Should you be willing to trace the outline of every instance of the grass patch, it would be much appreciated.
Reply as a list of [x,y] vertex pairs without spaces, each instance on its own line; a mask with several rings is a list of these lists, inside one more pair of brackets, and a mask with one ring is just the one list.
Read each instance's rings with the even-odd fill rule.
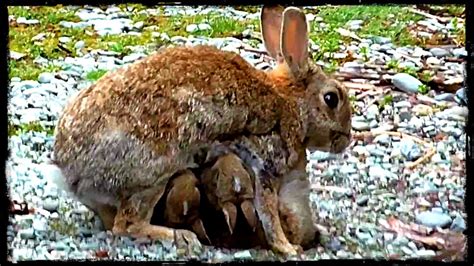
[[15,77],[19,77],[23,80],[37,80],[40,73],[47,72],[55,72],[60,70],[60,66],[50,65],[43,67],[35,64],[29,59],[25,60],[15,61],[13,60],[9,61],[9,74],[10,78]]
[[[77,41],[85,41],[85,51],[97,49],[111,50],[126,55],[132,51],[127,46],[134,46],[152,44],[161,45],[165,42],[151,35],[153,31],[167,34],[171,37],[195,35],[211,37],[225,37],[238,35],[250,25],[254,26],[258,25],[258,21],[241,21],[230,20],[215,13],[211,13],[204,15],[184,16],[144,15],[139,13],[148,7],[141,5],[119,5],[123,11],[133,9],[131,19],[135,22],[144,21],[144,28],[139,36],[125,34],[100,36],[96,33],[92,27],[81,29],[64,28],[59,26],[60,21],[80,22],[79,18],[74,14],[75,10],[60,6],[20,7],[8,7],[9,15],[31,19],[37,19],[41,23],[34,25],[26,25],[18,24],[14,21],[10,22],[9,39],[9,49],[27,55],[18,61],[9,62],[10,78],[19,77],[23,80],[36,79],[39,73],[54,70],[54,67],[42,67],[34,64],[33,60],[40,56],[49,60],[73,56],[77,56],[74,45]],[[186,31],[186,27],[191,24],[198,24],[206,23],[211,26],[212,30],[201,31],[190,33]],[[59,37],[70,37],[71,41],[63,44],[59,42]],[[45,34],[43,38],[38,40],[31,40],[41,32]]]
[[340,27],[344,27],[348,21],[355,20],[363,20],[364,22],[361,29],[356,32],[359,36],[365,38],[371,36],[383,36],[391,39],[394,44],[401,45],[405,45],[416,44],[417,40],[408,33],[407,27],[411,21],[419,21],[422,17],[418,15],[410,13],[404,10],[404,7],[387,5],[372,5],[370,6],[339,6],[335,7],[329,6],[321,7],[317,9],[319,11],[318,16],[322,17],[324,22],[329,26],[325,29],[321,29],[317,23],[312,23],[312,29],[313,33],[312,38],[317,42],[322,42],[324,38],[328,39],[336,38],[340,36],[335,30]]
[[235,9],[241,11],[247,12],[249,13],[253,13],[260,12],[261,8],[260,6],[234,6]]
[[[339,65],[338,61],[334,59],[324,59],[324,54],[327,53],[331,54],[340,51],[340,45],[347,45],[352,41],[350,38],[341,36],[336,30],[338,28],[345,28],[348,21],[355,20],[363,20],[364,22],[359,30],[355,32],[360,38],[368,38],[371,36],[380,36],[390,38],[393,43],[397,45],[412,45],[417,43],[417,40],[411,36],[407,29],[407,27],[411,21],[421,20],[421,16],[409,13],[404,11],[403,7],[387,5],[372,5],[370,6],[324,6],[316,8],[318,14],[326,25],[326,27],[321,27],[319,22],[311,22],[310,27],[310,37],[316,44],[320,46],[320,50],[312,56],[317,60],[328,60],[334,64]],[[361,51],[363,55],[365,51]],[[366,61],[368,56],[365,56]]]
[[[160,32],[164,32],[171,36],[182,36],[197,35],[215,38],[216,37],[226,37],[239,35],[244,30],[249,27],[258,27],[258,20],[248,21],[238,21],[224,17],[222,15],[214,13],[210,13],[205,15],[186,16],[188,17],[178,16],[169,17],[165,16],[148,16],[144,18],[145,26],[154,26],[158,28]],[[205,23],[210,25],[212,29],[208,30],[202,30],[190,33],[186,31],[186,27],[192,24],[199,24],[201,23]]]
[[87,72],[86,79],[93,81],[95,81],[99,79],[108,72],[106,71],[108,70],[94,70],[96,71],[92,71],[88,73]]
[[62,219],[55,219],[55,220],[49,222],[50,228],[50,229],[57,232],[62,235],[74,236],[77,234],[78,230],[78,226],[70,221],[69,223]]
[[389,95],[385,95],[378,103],[379,109],[382,110],[385,108],[385,106],[390,105],[391,105],[393,101],[393,97],[390,93]]
[[[85,41],[84,52],[94,49],[101,49],[114,51],[125,55],[131,52],[130,46],[154,44],[158,46],[162,45],[166,42],[154,36],[153,32],[166,33],[169,37],[182,36],[186,37],[190,35],[212,37],[239,37],[244,29],[251,28],[259,32],[260,25],[257,19],[241,21],[230,19],[217,13],[199,14],[192,16],[181,16],[147,15],[139,13],[149,7],[138,4],[122,4],[117,6],[123,10],[131,10],[130,19],[134,22],[144,21],[144,27],[139,36],[123,34],[117,35],[100,36],[90,27],[83,29],[69,29],[58,26],[60,21],[80,21],[72,8],[60,6],[16,7],[8,7],[9,15],[31,19],[37,19],[41,22],[37,25],[20,25],[10,21],[9,46],[11,50],[25,54],[25,58],[15,62],[10,62],[10,78],[16,76],[24,80],[31,79],[36,79],[39,73],[54,70],[54,67],[42,67],[34,65],[33,60],[39,56],[50,60],[70,56],[77,56],[74,45],[77,41]],[[312,56],[316,60],[323,60],[329,63],[327,71],[333,71],[339,66],[341,60],[324,58],[324,54],[339,52],[340,46],[349,44],[352,40],[347,37],[343,37],[334,30],[340,27],[345,27],[347,22],[351,20],[363,20],[362,28],[355,33],[364,39],[373,36],[381,36],[390,38],[395,45],[417,45],[419,41],[409,34],[407,27],[410,23],[424,18],[406,11],[403,6],[381,5],[369,6],[324,6],[313,8],[309,12],[317,12],[317,16],[321,16],[327,27],[321,27],[319,22],[310,22],[310,37],[321,49]],[[190,33],[185,30],[188,25],[206,23],[210,25],[212,29]],[[237,6],[238,11],[256,12],[260,11],[260,6]],[[448,11],[456,15],[464,12],[463,7],[450,5]],[[64,36],[70,37],[71,41],[62,45],[57,39]],[[40,33],[46,34],[43,40],[32,41],[32,38]],[[460,28],[460,36],[465,37]],[[159,6],[154,6],[155,9],[163,9]]]
[[8,135],[9,137],[13,136],[17,136],[21,134],[24,134],[28,132],[45,132],[47,136],[53,136],[54,134],[54,127],[44,127],[38,122],[37,121],[26,124],[17,125],[13,125],[9,120],[8,125]]
[[424,84],[423,84],[418,87],[418,91],[422,94],[427,94],[430,89],[430,87],[428,85]]

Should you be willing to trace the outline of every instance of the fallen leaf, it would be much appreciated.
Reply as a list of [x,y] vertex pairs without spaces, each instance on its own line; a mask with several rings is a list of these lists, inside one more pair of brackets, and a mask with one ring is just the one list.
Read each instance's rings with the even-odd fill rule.
[[106,258],[110,255],[108,255],[108,251],[106,250],[97,250],[99,251],[95,251],[95,256],[98,258]]
[[29,209],[27,203],[25,202],[20,202],[16,200],[14,200],[10,202],[10,212],[15,215],[23,215],[28,214],[32,212],[33,211]]
[[466,236],[459,232],[454,232],[448,229],[438,229],[434,230],[430,228],[420,225],[414,223],[406,224],[394,217],[391,217],[386,220],[380,220],[379,222],[381,226],[388,230],[392,231],[413,241],[429,246],[438,250],[437,255],[441,258],[439,259],[448,257],[452,259],[455,258],[460,258],[465,255],[466,241]]
[[435,141],[437,142],[445,140],[447,137],[447,135],[441,132],[437,134],[434,138]]

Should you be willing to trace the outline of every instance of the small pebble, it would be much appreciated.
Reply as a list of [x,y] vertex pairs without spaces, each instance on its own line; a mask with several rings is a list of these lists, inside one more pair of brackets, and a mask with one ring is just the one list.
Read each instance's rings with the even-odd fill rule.
[[64,43],[68,43],[72,40],[71,39],[70,37],[60,37],[58,38],[59,42]]
[[455,98],[457,102],[464,105],[465,106],[467,106],[467,98],[466,89],[463,87],[456,91]]
[[426,63],[429,65],[440,65],[441,61],[441,60],[435,57],[430,57],[426,59]]
[[452,220],[450,216],[444,213],[442,213],[434,211],[426,211],[418,214],[415,218],[417,222],[418,223],[424,225],[428,227],[441,227],[443,228],[447,226],[452,223]]
[[53,199],[49,197],[43,201],[43,208],[48,211],[53,212],[57,211],[57,210],[59,206],[59,201],[57,199]]
[[356,203],[360,206],[367,206],[367,205],[369,198],[369,197],[364,195],[360,197],[359,197],[356,202],[358,202]]
[[75,43],[74,47],[76,50],[80,50],[80,49],[84,48],[85,44],[85,42],[83,41],[79,41]]
[[404,73],[398,73],[393,77],[392,82],[395,87],[405,92],[410,93],[417,93],[419,88],[423,83],[414,77],[408,74]]
[[452,50],[452,52],[454,56],[459,58],[463,57],[467,57],[467,52],[465,48],[463,47],[459,48],[456,48]]
[[458,214],[456,214],[456,216],[453,221],[450,227],[450,229],[456,232],[462,232],[466,230],[467,229],[466,224],[466,223],[463,217]]
[[49,83],[54,79],[54,75],[51,73],[43,72],[45,73],[41,73],[38,77],[38,81],[41,83]]
[[18,233],[22,239],[34,239],[35,237],[35,232],[33,228],[28,228],[26,229],[22,229],[18,231]]
[[435,100],[440,101],[455,101],[456,97],[454,94],[450,93],[441,93],[443,94],[439,94],[434,97]]
[[434,56],[439,57],[445,57],[450,55],[449,51],[446,50],[446,49],[435,47],[436,48],[432,48],[429,50]]
[[361,121],[353,121],[352,124],[352,128],[359,131],[365,131],[370,129],[370,123]]
[[250,251],[246,250],[242,251],[241,251],[234,253],[234,258],[240,260],[244,260],[251,259],[252,257]]
[[18,60],[26,56],[25,54],[17,52],[10,50],[9,49],[9,54],[10,58],[14,60]]
[[436,253],[434,252],[436,251],[423,249],[421,250],[416,251],[416,255],[421,258],[430,258],[436,256]]

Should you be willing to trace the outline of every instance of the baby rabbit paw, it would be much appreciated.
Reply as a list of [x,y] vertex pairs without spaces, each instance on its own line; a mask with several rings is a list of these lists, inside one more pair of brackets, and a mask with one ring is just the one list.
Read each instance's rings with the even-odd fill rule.
[[288,242],[286,243],[276,243],[273,245],[273,249],[274,251],[284,255],[291,256],[297,255],[299,250],[302,249],[297,246],[298,245],[293,245]]
[[194,232],[188,230],[180,229],[175,229],[174,232],[174,242],[177,248],[178,249],[182,249],[186,250],[189,255],[194,254],[202,250],[202,245],[197,236]]

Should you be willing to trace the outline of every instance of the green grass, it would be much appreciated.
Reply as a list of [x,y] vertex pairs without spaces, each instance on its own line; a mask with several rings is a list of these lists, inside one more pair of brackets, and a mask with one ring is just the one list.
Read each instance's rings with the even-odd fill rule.
[[[38,75],[43,72],[59,70],[52,66],[43,67],[34,64],[33,60],[39,56],[50,60],[70,56],[77,56],[74,46],[76,42],[81,40],[85,42],[86,50],[99,49],[111,50],[125,55],[131,52],[130,46],[153,44],[159,46],[165,44],[163,40],[153,37],[150,26],[157,27],[158,32],[167,33],[170,37],[195,35],[211,37],[226,37],[238,35],[250,25],[256,26],[258,21],[237,22],[215,14],[200,15],[184,17],[180,16],[168,17],[160,15],[154,16],[146,16],[138,13],[146,7],[139,5],[119,5],[123,10],[127,6],[135,8],[131,17],[134,22],[144,21],[144,29],[141,36],[123,35],[114,35],[100,36],[90,27],[83,29],[71,29],[58,26],[60,21],[70,21],[77,22],[81,20],[69,8],[49,7],[8,7],[8,13],[17,17],[25,17],[29,19],[38,19],[41,23],[37,25],[19,25],[14,22],[10,23],[9,38],[9,49],[27,55],[18,61],[13,60],[9,62],[10,77],[19,77],[24,80],[31,79],[37,79]],[[212,30],[190,33],[186,32],[186,27],[191,24],[198,24],[207,23],[211,25]],[[68,36],[73,40],[66,44],[61,44],[67,51],[59,47],[59,37]],[[30,40],[40,33],[46,33],[44,40],[38,41]]]
[[78,225],[74,223],[68,222],[65,221],[67,220],[59,219],[54,219],[56,220],[51,220],[49,223],[50,229],[62,235],[69,236],[74,236],[77,234],[78,230]]
[[428,91],[430,90],[430,87],[428,85],[424,84],[423,84],[419,86],[418,90],[421,94],[425,94],[429,92]]
[[[405,11],[403,6],[379,5],[372,5],[370,6],[323,6],[317,8],[318,12],[317,16],[323,17],[323,22],[328,26],[325,28],[320,27],[319,23],[313,22],[311,24],[310,38],[321,47],[320,51],[314,55],[316,59],[323,59],[324,53],[334,53],[339,51],[340,44],[346,44],[350,43],[351,39],[347,37],[343,37],[335,30],[339,28],[345,28],[348,21],[355,20],[363,20],[364,22],[359,30],[355,32],[360,38],[367,38],[371,36],[378,36],[390,38],[395,45],[414,45],[418,43],[417,39],[411,36],[407,29],[407,27],[411,21],[418,21],[422,17]],[[331,58],[330,61],[338,61]],[[368,60],[367,55],[364,59]],[[363,55],[365,51],[361,51]]]
[[88,73],[87,73],[86,77],[88,80],[95,81],[99,79],[105,74],[108,72],[105,70],[95,70],[97,71],[92,71]]
[[19,77],[23,80],[36,80],[40,73],[45,72],[52,72],[59,71],[60,67],[52,65],[49,65],[45,67],[39,67],[32,62],[34,60],[26,59],[28,60],[13,61],[15,60],[9,61],[9,65],[10,77]]
[[386,107],[384,106],[391,105],[393,101],[393,96],[390,94],[386,95],[378,102],[379,109],[382,110]]
[[[29,19],[38,19],[41,24],[25,26],[10,22],[9,39],[9,46],[11,50],[25,54],[25,58],[9,62],[10,77],[19,77],[24,80],[37,78],[39,73],[59,70],[53,66],[37,66],[32,61],[40,55],[48,60],[77,55],[73,45],[80,40],[85,42],[84,52],[96,49],[111,50],[127,56],[131,51],[130,46],[135,46],[152,44],[159,46],[166,44],[163,40],[152,35],[154,31],[166,34],[171,37],[180,36],[239,37],[242,31],[250,27],[259,32],[259,23],[258,19],[243,21],[236,21],[215,13],[211,13],[204,15],[167,17],[162,15],[144,15],[138,13],[148,7],[137,4],[117,5],[124,11],[126,7],[133,8],[131,18],[133,22],[144,21],[144,27],[140,36],[120,35],[99,36],[91,27],[83,29],[69,29],[58,26],[60,21],[80,21],[71,8],[60,6],[19,7],[8,7],[8,13],[17,17],[25,17]],[[322,49],[313,55],[313,59],[328,61],[328,72],[334,71],[343,60],[328,59],[324,58],[324,54],[338,52],[342,43],[346,45],[352,40],[347,37],[343,37],[335,30],[340,27],[345,27],[348,21],[359,19],[365,21],[361,29],[355,32],[358,36],[365,38],[372,36],[381,36],[390,38],[397,45],[417,45],[419,41],[411,36],[407,29],[408,24],[423,18],[405,10],[403,6],[379,5],[369,6],[322,6],[316,8],[317,16],[322,17],[328,28],[321,28],[317,22],[311,22],[310,38]],[[211,25],[212,29],[190,33],[186,31],[187,25],[205,23]],[[60,48],[58,38],[62,36],[68,36],[73,40],[67,44],[61,44],[65,49]],[[241,6],[236,8],[245,11],[259,11],[261,7],[249,6]],[[45,39],[41,41],[30,40],[39,33],[46,33]],[[448,8],[449,12],[459,13],[461,9],[456,6]],[[163,7],[152,7],[160,9]]]
[[47,136],[52,136],[54,133],[54,128],[52,127],[44,127],[38,122],[32,122],[27,124],[17,125],[13,125],[9,120],[8,125],[8,136],[15,136],[29,132],[45,132]]

